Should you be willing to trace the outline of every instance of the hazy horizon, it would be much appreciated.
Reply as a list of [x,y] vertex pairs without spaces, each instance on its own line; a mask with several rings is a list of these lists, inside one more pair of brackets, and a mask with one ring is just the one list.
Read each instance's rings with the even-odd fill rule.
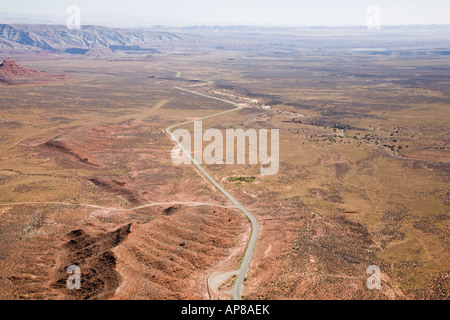
[[282,0],[276,1],[262,0],[258,1],[250,0],[244,2],[235,0],[225,2],[198,0],[185,1],[181,0],[168,0],[163,2],[159,1],[129,0],[124,8],[122,1],[118,0],[109,1],[101,0],[95,2],[84,0],[73,1],[69,0],[43,0],[38,2],[29,0],[6,1],[0,0],[1,14],[11,19],[1,23],[11,23],[15,22],[39,21],[60,24],[64,24],[68,16],[67,9],[70,5],[78,5],[81,11],[81,24],[99,24],[109,26],[152,26],[157,25],[180,26],[209,25],[229,26],[233,25],[264,26],[365,26],[370,14],[366,9],[371,5],[378,6],[380,10],[381,24],[386,26],[407,25],[441,25],[450,24],[450,6],[443,0],[418,0],[406,1],[402,0],[392,3],[386,0],[373,1],[369,0],[348,0],[344,2],[337,3],[331,0],[324,0],[311,3],[304,1]]

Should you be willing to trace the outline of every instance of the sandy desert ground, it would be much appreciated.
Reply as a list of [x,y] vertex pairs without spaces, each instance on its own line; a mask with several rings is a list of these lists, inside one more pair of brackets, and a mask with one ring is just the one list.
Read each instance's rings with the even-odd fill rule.
[[[448,299],[450,266],[449,155],[448,111],[450,100],[449,55],[423,55],[425,49],[401,48],[395,54],[370,53],[348,50],[318,52],[314,50],[285,53],[252,49],[197,49],[148,55],[140,52],[81,55],[17,52],[13,58],[27,70],[44,71],[49,81],[42,81],[42,72],[26,76],[27,81],[2,81],[0,90],[0,299],[229,299],[251,229],[248,219],[192,165],[174,165],[170,158],[174,145],[163,129],[175,124],[231,109],[229,104],[178,89],[183,88],[245,105],[244,109],[202,121],[204,129],[251,128],[280,129],[280,171],[274,176],[260,176],[260,165],[205,165],[205,170],[256,217],[261,228],[244,286],[243,299]],[[367,266],[378,265],[382,273],[382,290],[370,290],[366,288]],[[68,290],[66,267],[75,264],[81,267],[82,290]],[[325,48],[332,40],[323,38]],[[13,79],[6,72],[3,79]]]

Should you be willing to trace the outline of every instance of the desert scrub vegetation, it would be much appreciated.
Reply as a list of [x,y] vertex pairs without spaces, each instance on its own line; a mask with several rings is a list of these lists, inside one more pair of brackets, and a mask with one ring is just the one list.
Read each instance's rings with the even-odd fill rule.
[[252,183],[257,179],[253,176],[251,177],[229,177],[227,180],[230,182],[234,182],[241,183],[243,182]]

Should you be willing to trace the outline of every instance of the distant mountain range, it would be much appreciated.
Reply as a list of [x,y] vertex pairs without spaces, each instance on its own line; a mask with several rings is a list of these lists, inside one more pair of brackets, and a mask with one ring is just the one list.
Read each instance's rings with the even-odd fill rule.
[[192,36],[176,34],[171,32],[124,29],[115,29],[99,26],[82,26],[80,30],[73,30],[61,25],[18,25],[0,24],[0,48],[7,49],[40,49],[63,52],[76,53],[77,49],[81,52],[93,49],[103,49],[107,48],[114,51],[119,50],[143,50],[151,52],[158,52],[154,47],[162,44],[182,42],[191,40]]
[[294,27],[222,26],[199,26],[177,27],[157,26],[145,28],[111,28],[102,26],[84,25],[78,30],[69,29],[65,25],[43,24],[0,24],[0,50],[44,50],[74,54],[84,54],[88,52],[105,51],[140,52],[147,54],[183,50],[187,51],[200,50],[232,50],[243,51],[254,54],[268,54],[274,56],[293,54],[307,50],[322,52],[340,50],[348,50],[350,54],[379,54],[405,56],[418,55],[447,55],[450,50],[448,43],[448,35],[450,31],[450,25],[434,26],[397,26],[385,27],[380,30],[370,30],[364,27]]

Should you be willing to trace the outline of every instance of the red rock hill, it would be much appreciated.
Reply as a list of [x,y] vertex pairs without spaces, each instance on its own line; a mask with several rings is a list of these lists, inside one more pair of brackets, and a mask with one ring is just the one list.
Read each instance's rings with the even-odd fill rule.
[[41,82],[56,81],[60,81],[66,79],[65,75],[60,75],[46,74],[46,73],[24,67],[17,63],[13,59],[9,58],[0,63],[0,83],[16,84],[25,83]]

